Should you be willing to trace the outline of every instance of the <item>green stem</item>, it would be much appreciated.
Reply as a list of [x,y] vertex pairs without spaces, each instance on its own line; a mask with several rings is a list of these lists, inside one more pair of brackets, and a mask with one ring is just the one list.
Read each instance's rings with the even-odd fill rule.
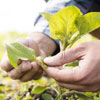
[[80,35],[79,32],[77,32],[74,37],[71,41],[70,44],[65,48],[67,49],[71,48],[74,43],[79,39],[80,39]]
[[44,63],[44,58],[42,56],[38,56],[40,57],[37,57],[35,61],[39,62],[40,64],[41,62],[42,67],[46,69],[47,68],[49,67],[45,64]]
[[60,41],[60,51],[64,51],[66,48],[68,44],[67,45],[66,39],[67,41],[67,37],[66,35],[64,41]]

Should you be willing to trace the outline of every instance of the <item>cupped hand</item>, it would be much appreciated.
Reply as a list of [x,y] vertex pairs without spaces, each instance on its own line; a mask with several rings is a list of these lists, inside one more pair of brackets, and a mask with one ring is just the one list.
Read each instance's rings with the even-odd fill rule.
[[[78,46],[74,48],[69,49],[65,51],[60,52],[60,53],[55,56],[47,58],[45,58],[44,62],[49,66],[51,66],[44,70],[48,73],[48,75],[55,79],[60,86],[70,89],[72,89],[80,91],[99,91],[100,89],[100,40],[98,40],[96,41],[90,42],[81,44]],[[73,68],[61,68],[59,69],[58,67],[63,65],[63,64],[71,62],[77,60],[79,61],[79,65]]]
[[[10,63],[8,59],[6,52],[5,55],[2,59],[0,64],[1,68],[7,72],[8,73],[8,77],[9,76],[13,79],[18,79],[24,82],[34,79],[37,79],[41,77],[43,72],[42,68],[41,67],[38,63],[29,61],[19,61],[18,66],[19,64],[19,68],[18,69],[14,69]],[[35,50],[37,56],[44,56],[43,51],[42,53],[37,43],[33,40],[31,40],[33,39],[29,37],[24,39],[19,39],[16,41],[26,46]]]

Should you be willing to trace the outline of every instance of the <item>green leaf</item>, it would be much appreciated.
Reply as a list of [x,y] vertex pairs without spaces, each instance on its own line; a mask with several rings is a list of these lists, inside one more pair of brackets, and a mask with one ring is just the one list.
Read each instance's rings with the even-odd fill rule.
[[42,93],[42,98],[45,100],[53,100],[53,98],[50,94],[46,93],[44,93],[43,95]]
[[43,12],[39,13],[46,18],[45,19],[49,22],[51,19],[53,15],[49,13]]
[[80,35],[83,35],[92,31],[100,27],[100,12],[92,12],[90,13],[89,13],[79,17],[80,18],[77,18],[75,23],[77,28],[78,28],[78,29],[80,33]]
[[34,94],[39,94],[45,91],[47,87],[48,86],[37,86],[34,88],[33,89],[31,93]]
[[75,67],[79,65],[77,64],[79,64],[77,60],[75,61],[74,61],[70,63],[65,64],[62,66],[66,68],[67,67]]
[[0,93],[0,100],[3,100],[5,96],[3,93]]
[[75,94],[82,100],[93,100],[93,99],[80,92],[76,92]]
[[36,58],[38,62],[40,62],[43,68],[44,67],[45,69],[49,67],[45,64],[44,63],[44,58],[41,56],[40,56]]
[[55,14],[53,16],[50,21],[50,27],[51,37],[55,39],[61,40],[61,41],[65,40],[65,37],[67,41],[72,35],[73,34],[77,31],[77,29],[74,23],[75,23],[76,18],[82,15],[81,11],[76,7],[74,6],[69,6],[71,7],[66,7],[61,10]]
[[55,99],[56,100],[64,100],[61,95],[62,94],[58,95]]
[[7,44],[6,46],[9,60],[10,60],[11,65],[15,68],[18,68],[18,64],[17,64],[19,59],[24,60],[31,60],[32,61],[36,59],[36,56],[34,50],[25,46],[18,43],[10,43],[12,44]]

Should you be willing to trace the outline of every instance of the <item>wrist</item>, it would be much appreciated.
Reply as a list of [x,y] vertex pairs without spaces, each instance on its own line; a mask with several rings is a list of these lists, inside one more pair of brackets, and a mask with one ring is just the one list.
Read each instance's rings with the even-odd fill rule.
[[33,32],[35,33],[30,34],[28,37],[33,39],[37,44],[39,47],[39,51],[40,49],[41,55],[39,56],[44,56],[45,57],[49,56],[53,54],[57,48],[57,46],[55,42],[49,37],[42,33],[38,32]]

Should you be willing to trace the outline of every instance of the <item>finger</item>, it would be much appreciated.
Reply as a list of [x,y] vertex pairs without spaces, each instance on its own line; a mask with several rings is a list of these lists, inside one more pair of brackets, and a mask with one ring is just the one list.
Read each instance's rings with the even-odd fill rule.
[[8,71],[8,76],[12,78],[13,79],[18,79],[25,73],[18,73],[20,72],[16,69],[11,70],[9,73]]
[[14,69],[10,63],[6,53],[5,54],[0,63],[0,67],[7,72],[12,71],[10,70]]
[[39,70],[33,77],[34,80],[36,80],[40,78],[41,78],[42,74],[43,76],[43,71],[44,70],[40,69]]
[[65,51],[63,51],[52,57],[45,58],[44,61],[47,65],[52,66],[60,66],[66,63],[72,62],[73,61],[79,58],[83,55],[84,55],[83,51],[85,51],[83,49],[85,48],[81,46],[77,46],[77,47],[69,49]]
[[69,84],[57,82],[60,86],[65,88],[75,90],[79,91],[84,92],[88,91],[89,93],[89,89],[88,86],[84,86],[80,85]]
[[40,70],[40,67],[37,63],[33,62],[30,64],[32,65],[32,69],[23,75],[20,79],[22,82],[31,81],[29,80],[35,79],[35,76],[36,78],[40,76],[41,72],[43,72],[41,68]]
[[71,68],[61,69],[56,68],[52,67],[48,67],[47,69],[44,69],[47,74],[51,77],[58,81],[63,82],[72,83],[74,83],[72,82],[77,83],[83,80],[84,76],[83,78],[84,70],[82,66],[82,68],[80,67]]
[[34,75],[35,75],[36,71],[35,73],[34,70],[30,70],[32,71],[29,71],[23,75],[20,79],[23,83],[24,82],[32,80]]
[[32,65],[30,61],[23,61],[19,66],[18,71],[19,73],[23,73],[31,70],[32,69]]
[[8,75],[10,77],[13,79],[18,79],[25,73],[31,70],[32,68],[32,66],[30,62],[29,61],[25,62],[23,61],[19,66],[19,68],[18,69],[14,69],[9,72]]

